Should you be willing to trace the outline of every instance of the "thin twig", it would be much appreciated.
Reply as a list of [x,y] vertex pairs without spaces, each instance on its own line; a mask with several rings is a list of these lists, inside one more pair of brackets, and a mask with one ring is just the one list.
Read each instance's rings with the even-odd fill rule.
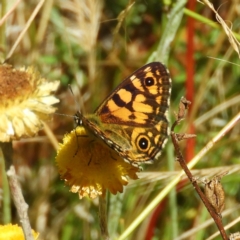
[[228,240],[228,237],[224,229],[222,222],[221,216],[217,213],[204,194],[198,185],[196,180],[193,176],[188,168],[188,167],[181,152],[179,147],[177,134],[174,133],[174,128],[183,120],[187,107],[188,109],[189,102],[184,98],[182,98],[179,107],[179,111],[177,115],[177,119],[173,124],[171,131],[171,136],[174,147],[176,152],[177,158],[182,168],[186,174],[196,191],[203,202],[205,206],[214,220],[224,240]]
[[23,197],[21,189],[18,182],[17,177],[14,166],[11,166],[7,173],[10,188],[14,203],[18,213],[23,230],[25,239],[28,240],[34,240],[34,238],[33,236],[27,211],[28,211],[28,206],[25,201]]
[[13,153],[12,142],[0,142],[0,147],[1,147],[4,158],[6,173],[7,173],[10,191],[12,195],[13,200],[18,213],[19,218],[21,223],[24,234],[26,240],[34,240],[27,211],[28,210],[28,206],[25,201],[22,194],[21,188],[18,182],[17,177],[15,170],[15,169],[12,164],[12,159]]

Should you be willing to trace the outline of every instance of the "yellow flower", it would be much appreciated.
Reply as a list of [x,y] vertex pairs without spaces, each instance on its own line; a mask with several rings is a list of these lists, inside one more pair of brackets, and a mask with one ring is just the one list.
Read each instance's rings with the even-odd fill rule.
[[27,137],[35,135],[39,131],[42,126],[42,121],[49,119],[50,115],[56,110],[51,105],[60,101],[50,94],[57,89],[60,81],[49,82],[40,76],[40,75],[33,67],[23,68],[16,70],[12,66],[4,64],[0,66],[0,141],[7,142],[13,139],[18,139],[22,137]]
[[[6,225],[0,225],[0,240],[23,240],[25,239],[24,236],[22,229],[22,228],[17,225],[8,224]],[[33,235],[35,240],[38,238],[39,234],[39,233],[34,232],[34,230],[32,230]]]
[[139,168],[130,164],[125,162],[119,155],[98,139],[96,137],[88,135],[83,127],[78,127],[63,138],[63,144],[60,145],[56,159],[60,175],[71,188],[71,192],[78,192],[80,198],[87,196],[94,198],[100,195],[105,195],[107,189],[113,194],[123,191],[123,186],[128,184],[128,177],[134,179],[138,178],[136,174],[139,170]]

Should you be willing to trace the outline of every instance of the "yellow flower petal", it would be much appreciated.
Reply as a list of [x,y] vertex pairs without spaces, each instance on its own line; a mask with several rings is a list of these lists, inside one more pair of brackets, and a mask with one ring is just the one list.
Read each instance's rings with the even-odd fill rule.
[[56,110],[52,105],[60,101],[51,95],[57,88],[59,84],[59,81],[51,82],[47,82],[47,80],[41,77],[39,73],[32,67],[26,69],[24,68],[17,70],[9,65],[1,65],[0,68],[0,141],[5,142],[9,141],[12,139],[18,139],[22,137],[34,136],[42,127],[42,121],[49,119],[51,114]]
[[[8,224],[6,225],[0,225],[0,240],[23,240],[25,239],[24,236],[22,229],[22,228],[17,225]],[[37,240],[39,233],[36,233],[33,229],[32,232],[35,240]]]
[[128,184],[127,178],[137,179],[138,178],[136,174],[139,170],[139,168],[124,161],[116,152],[111,149],[100,140],[93,136],[88,135],[83,127],[78,127],[70,133],[65,136],[63,140],[63,144],[60,144],[56,160],[61,178],[65,180],[70,187],[72,192],[78,192],[80,198],[87,196],[94,198],[100,195],[105,195],[107,188],[111,193],[115,194],[123,191],[123,186]]

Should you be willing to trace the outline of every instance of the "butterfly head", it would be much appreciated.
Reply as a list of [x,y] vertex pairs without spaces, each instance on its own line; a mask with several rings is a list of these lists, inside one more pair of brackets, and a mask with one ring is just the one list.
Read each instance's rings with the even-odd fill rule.
[[74,116],[74,122],[75,122],[77,126],[82,126],[83,122],[82,124],[82,117],[83,117],[81,112],[79,111],[78,110]]

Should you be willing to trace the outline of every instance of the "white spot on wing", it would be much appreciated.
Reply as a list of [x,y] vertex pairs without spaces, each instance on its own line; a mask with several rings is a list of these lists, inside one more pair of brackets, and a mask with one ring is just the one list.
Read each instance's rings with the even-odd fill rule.
[[123,158],[123,160],[127,163],[131,164],[133,163],[126,158]]
[[132,81],[137,77],[134,75],[132,75],[130,78],[131,82]]
[[143,70],[145,71],[143,72],[147,72],[151,71],[151,67],[149,66]]

